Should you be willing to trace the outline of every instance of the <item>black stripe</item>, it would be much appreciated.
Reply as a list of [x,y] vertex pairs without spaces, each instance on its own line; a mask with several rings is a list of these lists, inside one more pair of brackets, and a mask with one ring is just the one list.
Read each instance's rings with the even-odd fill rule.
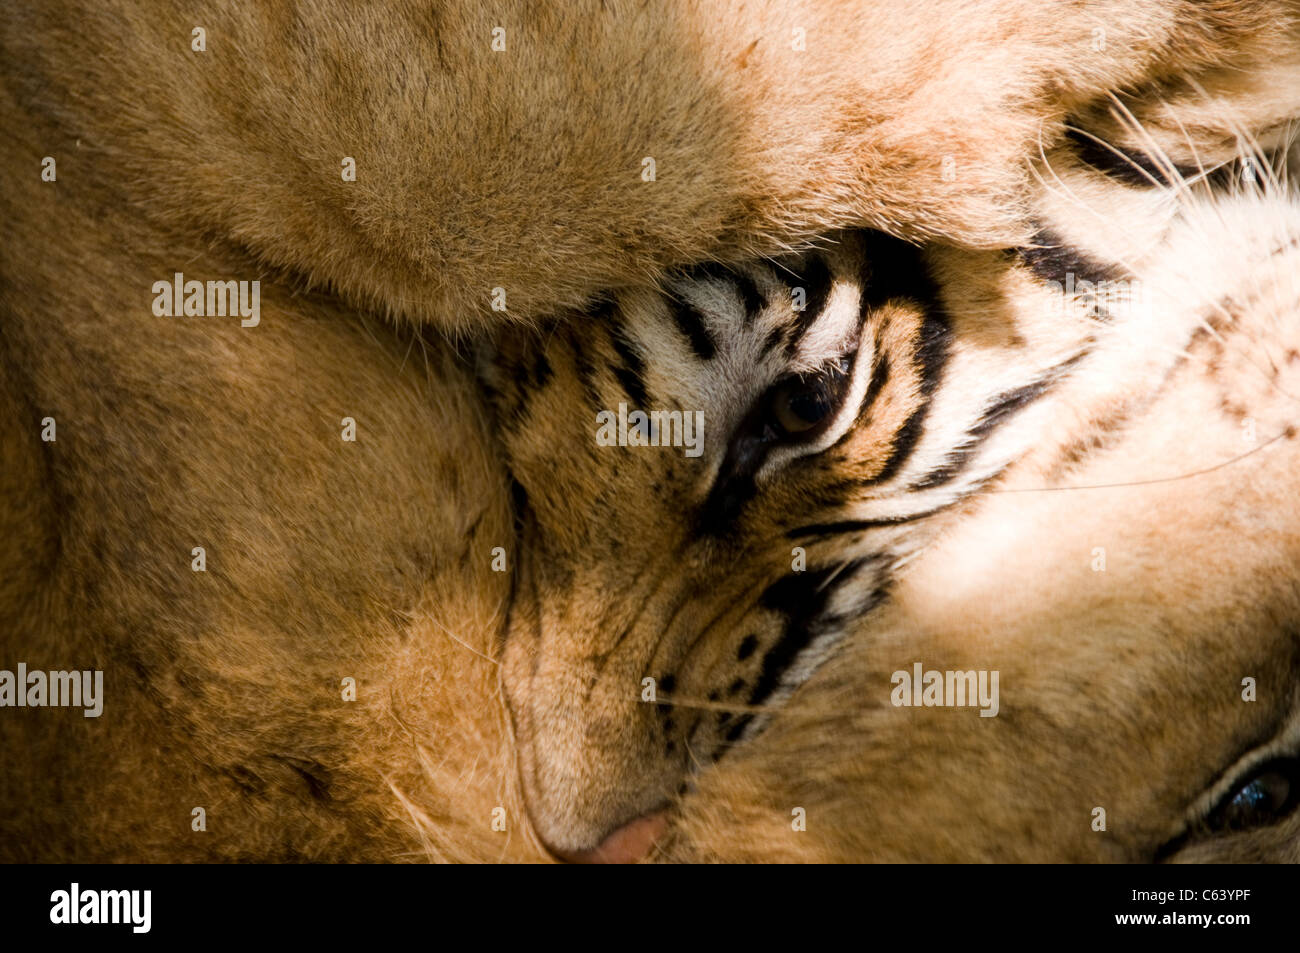
[[761,351],[761,356],[765,357],[778,345],[783,341],[786,335],[786,327],[778,325],[770,330],[766,336]]
[[[901,299],[914,303],[924,315],[917,352],[918,365],[921,375],[921,393],[928,396],[933,393],[946,363],[950,330],[946,309],[942,301],[939,288],[930,273],[923,251],[915,246],[882,233],[868,232],[866,236],[866,258],[870,268],[863,295],[863,308],[875,310],[891,300]],[[881,327],[878,333],[876,351],[880,350]]]
[[920,392],[927,398],[931,397],[936,389],[947,361],[950,330],[946,312],[936,298],[927,308],[920,333],[921,341],[917,356],[920,374]]
[[863,293],[865,307],[876,309],[893,299],[909,299],[927,308],[938,301],[938,289],[929,272],[923,250],[916,246],[881,232],[869,231],[861,233],[864,246]]
[[736,287],[741,296],[746,324],[752,321],[753,317],[767,306],[767,301],[761,293],[753,279],[744,273],[737,272],[732,275]]
[[[1065,137],[1072,145],[1076,154],[1082,162],[1110,178],[1129,185],[1149,187],[1155,184],[1171,184],[1166,169],[1155,163],[1147,154],[1133,151],[1118,146],[1105,144],[1077,127],[1081,124],[1073,120],[1067,120]],[[1174,165],[1172,169],[1175,175],[1181,179],[1198,177],[1202,172],[1199,168]]]
[[668,303],[670,314],[678,328],[687,339],[697,357],[704,361],[711,360],[716,354],[716,343],[705,324],[702,315],[688,302],[682,299],[671,299]]
[[[879,326],[876,331],[873,349],[873,364],[871,378],[854,422],[828,450],[839,449],[848,442],[859,428],[867,425],[871,409],[889,380],[892,367],[889,355],[882,350],[883,326]],[[854,487],[859,484],[855,480]]]
[[707,282],[729,282],[733,280],[733,272],[725,265],[719,262],[705,261],[694,265],[674,270],[671,275],[674,280],[692,284],[697,284]]
[[894,441],[890,454],[881,470],[876,474],[862,481],[862,486],[871,486],[891,479],[899,470],[914,450],[923,431],[924,419],[929,409],[929,401],[925,400],[907,419],[901,428],[896,432]]
[[[596,376],[596,371],[589,348],[589,330],[582,321],[574,321],[567,324],[563,331],[568,349],[573,361],[575,372],[591,407],[599,407],[602,402]],[[584,320],[594,322],[601,328],[606,329],[612,326],[617,307],[611,297],[597,296],[583,313]]]
[[[1213,191],[1223,191],[1244,182],[1242,161],[1239,157],[1208,168],[1172,163],[1163,166],[1154,161],[1149,154],[1102,142],[1079,128],[1066,128],[1065,136],[1074,148],[1074,152],[1084,164],[1118,182],[1132,186],[1149,188],[1159,186],[1178,185],[1184,182],[1201,180]],[[1071,126],[1079,124],[1074,120],[1067,120]],[[1266,161],[1274,161],[1271,155]]]
[[867,413],[874,404],[889,379],[891,370],[891,364],[889,355],[880,351],[878,340],[875,351],[876,360],[872,371],[872,375],[859,412],[858,421],[863,421]]
[[622,364],[613,367],[613,372],[628,395],[633,407],[645,409],[648,405],[648,397],[644,381],[645,363],[637,347],[627,335],[626,327],[621,324],[610,329],[610,340]]
[[612,297],[602,294],[594,297],[582,311],[582,316],[587,319],[605,324],[609,323],[616,310],[616,303]]
[[950,482],[964,470],[978,448],[981,441],[974,445],[961,448],[951,453],[940,466],[929,472],[907,488],[908,492],[934,488]]
[[1039,379],[1005,393],[990,401],[979,420],[968,432],[971,442],[950,454],[945,462],[910,486],[909,491],[928,489],[948,483],[963,471],[980,448],[996,429],[1016,415],[1020,411],[1048,392],[1068,371],[1086,355],[1084,351],[1056,366]]
[[1007,421],[1019,411],[1047,392],[1059,379],[1063,371],[1083,356],[1079,355],[1059,367],[1040,379],[1005,393],[991,401],[978,422],[970,431],[971,435],[979,439],[986,439],[994,429]]
[[674,271],[673,278],[676,282],[687,283],[715,282],[729,284],[739,293],[743,309],[743,316],[746,322],[752,320],[753,316],[767,306],[766,300],[751,277],[744,273],[717,262],[703,262],[696,265]]
[[529,500],[527,492],[521,483],[511,476],[509,489],[511,502],[511,507],[514,524],[517,528],[521,528],[525,522],[529,504]]
[[[738,740],[753,719],[753,714],[745,714],[738,717],[735,721],[730,724],[724,735],[725,740],[729,742],[734,742]],[[725,750],[720,748],[716,753],[715,762]],[[730,717],[720,719],[720,727],[728,721]]]
[[698,511],[695,523],[696,535],[720,536],[731,528],[745,505],[758,494],[754,478],[771,446],[750,433],[746,425],[742,424],[742,431],[729,447],[716,481]]
[[1044,281],[1058,282],[1064,287],[1068,275],[1073,274],[1076,279],[1097,283],[1116,279],[1127,274],[1121,267],[1100,262],[1092,258],[1081,250],[1067,243],[1051,229],[1045,226],[1039,228],[1033,239],[1033,244],[1016,249],[1016,253],[1033,274]]
[[534,390],[540,390],[546,387],[553,375],[553,370],[546,354],[545,345],[539,345],[532,368],[531,385]]
[[499,365],[495,367],[490,367],[476,375],[477,384],[491,406],[498,406],[504,403],[504,395],[500,389],[495,386],[491,379],[492,375],[501,373]]
[[784,279],[791,289],[802,287],[805,292],[805,308],[801,311],[794,311],[795,319],[785,345],[787,356],[794,356],[799,344],[820,315],[825,305],[833,280],[830,270],[822,256],[815,252],[811,252],[795,264],[786,263],[785,267],[794,274]]
[[1164,171],[1144,154],[1107,144],[1078,128],[1079,122],[1067,118],[1065,138],[1073,147],[1075,153],[1083,163],[1109,177],[1126,184],[1138,186],[1149,186],[1167,181]]
[[[504,381],[509,391],[509,411],[498,415],[502,425],[508,432],[515,433],[529,416],[531,398],[548,385],[554,373],[546,353],[546,346],[541,340],[531,344],[533,350],[530,363],[523,365],[527,355],[520,355],[519,364],[512,368],[514,373]],[[493,388],[498,406],[505,408],[503,401],[505,395]]]
[[941,511],[944,507],[902,516],[869,520],[845,520],[833,522],[805,525],[789,530],[784,534],[791,540],[813,537],[859,532],[871,529],[881,528],[904,524],[929,517]]
[[889,457],[878,473],[862,482],[862,486],[869,486],[890,480],[906,462],[914,450],[923,432],[925,420],[948,357],[949,328],[947,318],[936,300],[926,313],[920,334],[921,342],[916,355],[916,364],[920,377],[921,402],[896,433]]
[[[890,455],[879,474],[858,483],[867,486],[889,480],[907,460],[919,440],[932,396],[940,381],[949,353],[950,323],[936,283],[931,276],[921,249],[882,233],[866,232],[863,239],[866,249],[863,270],[862,308],[863,316],[893,300],[909,301],[922,312],[923,316],[914,362],[919,374],[921,402],[896,433]],[[882,348],[884,324],[875,333],[872,376],[854,424],[835,442],[834,449],[848,441],[857,428],[865,424],[871,408],[888,382],[892,372],[891,358]]]
[[[764,608],[784,615],[787,621],[783,634],[764,656],[760,672],[749,698],[750,704],[760,705],[777,687],[783,674],[816,636],[826,630],[828,620],[823,617],[830,598],[840,586],[852,580],[862,567],[876,559],[862,558],[837,566],[788,574],[768,587],[758,602]],[[863,613],[873,607],[877,600],[874,596],[862,608]],[[875,590],[883,596],[883,586]]]
[[601,402],[599,389],[596,382],[594,366],[583,342],[575,339],[576,335],[570,334],[569,339],[569,352],[572,356],[575,372],[590,407],[600,406]]

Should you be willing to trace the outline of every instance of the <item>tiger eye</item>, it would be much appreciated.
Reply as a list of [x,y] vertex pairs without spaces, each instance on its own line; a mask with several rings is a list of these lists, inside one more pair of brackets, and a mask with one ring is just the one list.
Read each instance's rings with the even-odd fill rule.
[[847,382],[846,362],[838,361],[817,375],[793,377],[777,384],[772,390],[769,405],[769,415],[779,433],[788,436],[796,436],[810,432],[829,419],[843,400]]
[[825,387],[819,383],[812,386],[800,387],[792,383],[784,387],[774,395],[772,407],[774,420],[786,433],[795,434],[806,432],[822,422],[833,411],[833,402]]
[[1265,770],[1237,788],[1212,816],[1211,823],[1214,828],[1224,830],[1244,830],[1273,822],[1291,798],[1292,781],[1280,770]]

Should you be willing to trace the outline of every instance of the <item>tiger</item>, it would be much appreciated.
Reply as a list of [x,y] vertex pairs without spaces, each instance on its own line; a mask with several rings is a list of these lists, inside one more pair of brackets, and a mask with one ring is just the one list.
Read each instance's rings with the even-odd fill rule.
[[[521,561],[501,659],[526,801],[540,838],[573,860],[630,860],[652,852],[671,859],[983,861],[1300,860],[1300,713],[1298,709],[1300,512],[1266,488],[1296,471],[1300,378],[1300,201],[1287,167],[1296,158],[1296,127],[1286,122],[1233,153],[1222,143],[1163,148],[1153,129],[1123,124],[1119,98],[1039,162],[1034,241],[1003,253],[915,245],[874,231],[829,234],[817,250],[730,267],[706,263],[646,288],[600,298],[587,312],[486,349],[481,370],[513,485]],[[704,436],[692,455],[675,420],[695,414]],[[921,686],[923,667],[946,675],[955,699]],[[1187,714],[1171,729],[1159,709],[1177,697]],[[624,433],[616,443],[596,427],[617,414]]]
[[[7,861],[160,862],[1286,859],[1294,856],[1294,531],[1289,509],[1293,197],[1298,8],[1293,0],[991,0],[916,11],[913,2],[647,0],[175,3],[170,0],[18,0],[0,20],[0,220],[0,753],[0,857]],[[94,706],[11,705],[21,671],[102,673]],[[257,287],[257,316],[158,304],[192,280],[207,289]],[[974,707],[926,705],[926,673],[973,672]],[[1114,281],[1153,295],[1111,301]]]

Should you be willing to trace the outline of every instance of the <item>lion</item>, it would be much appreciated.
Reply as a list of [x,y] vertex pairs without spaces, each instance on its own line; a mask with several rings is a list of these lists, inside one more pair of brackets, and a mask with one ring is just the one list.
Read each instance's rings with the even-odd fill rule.
[[[1294,859],[1295,522],[1281,487],[1294,466],[1295,207],[1282,171],[1295,115],[1296,7],[1254,0],[989,4],[916,19],[906,3],[532,5],[275,3],[248,8],[68,2],[19,4],[2,25],[6,241],[0,259],[0,402],[4,407],[0,568],[3,668],[102,673],[102,711],[5,705],[0,825],[6,860],[371,860]],[[797,480],[771,494],[770,453],[706,515],[722,542],[674,568],[696,586],[728,566],[762,585],[733,598],[736,618],[710,634],[708,670],[666,671],[622,655],[588,707],[570,700],[603,640],[656,544],[635,522],[609,526],[577,494],[632,486],[664,507],[653,527],[665,549],[699,528],[683,522],[704,468],[721,467],[709,428],[770,383],[783,383],[785,430],[866,398],[876,353],[896,362],[848,479],[892,481],[920,461],[959,468],[933,513],[904,493],[852,538],[881,552],[841,580],[829,519],[782,545],[780,580],[770,535],[817,503]],[[556,441],[578,422],[550,396],[526,433],[522,392],[580,392],[578,361],[628,359],[597,382],[710,399],[698,458],[619,446],[593,460],[628,472],[574,471],[593,439],[586,416],[570,457]],[[891,704],[894,674],[923,670],[1000,673],[998,714]],[[734,363],[728,390],[699,382],[689,347],[760,348],[717,315],[753,313],[790,364]],[[1121,301],[1104,322],[1068,277],[1149,283],[1157,319]],[[1243,141],[1259,193],[1200,195],[1197,170],[1237,166]],[[805,280],[824,272],[825,300],[778,317],[779,264]],[[537,361],[535,331],[557,329],[568,363]],[[872,323],[853,356],[801,350],[844,346],[865,303]],[[815,468],[823,430],[783,457]],[[938,349],[951,356],[953,378],[924,376]],[[641,651],[666,605],[638,617]],[[735,661],[759,667],[727,698]],[[1008,419],[975,439],[1002,397]],[[903,289],[879,299],[872,273]],[[744,275],[769,307],[746,305]],[[1111,116],[1117,91],[1134,121]]]

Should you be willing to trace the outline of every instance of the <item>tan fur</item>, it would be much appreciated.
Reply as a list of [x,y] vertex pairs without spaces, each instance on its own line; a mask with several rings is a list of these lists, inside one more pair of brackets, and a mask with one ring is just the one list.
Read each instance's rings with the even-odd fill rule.
[[[1098,178],[1055,153],[1043,164],[1043,219],[1069,238],[1119,249],[1127,232],[1161,235],[1161,250],[1127,249],[1124,260],[1156,291],[1155,315],[1100,334],[1101,346],[1038,422],[1021,428],[1039,447],[973,505],[946,517],[940,542],[905,570],[892,597],[783,708],[761,736],[732,752],[674,804],[674,827],[660,854],[665,859],[787,860],[1134,861],[1153,859],[1174,842],[1174,861],[1296,861],[1300,856],[1298,818],[1231,836],[1202,830],[1206,814],[1261,761],[1295,754],[1298,724],[1296,619],[1300,601],[1294,578],[1300,531],[1289,489],[1297,464],[1297,312],[1300,302],[1300,205],[1269,187],[1269,198],[1206,199],[1193,190],[1157,211],[1142,194],[1125,190],[1131,204],[1082,205]],[[1000,716],[986,721],[969,712],[891,707],[890,674],[919,660],[936,669],[1000,669],[1004,695]],[[986,282],[1003,267],[982,252],[939,252],[940,270],[968,308],[1001,303],[1004,316],[1040,333],[1044,316],[1032,282],[1009,281],[991,295]],[[1244,677],[1261,686],[1258,703],[1242,702]],[[1098,806],[1109,812],[1105,834],[1090,826]],[[807,812],[807,831],[790,829],[794,808]],[[1109,555],[1105,572],[1092,570],[1098,545]]]
[[[908,569],[892,599],[790,703],[761,738],[734,753],[727,770],[700,776],[698,794],[684,799],[667,857],[743,860],[1150,861],[1162,846],[1191,833],[1171,859],[1250,862],[1300,860],[1300,818],[1230,836],[1199,831],[1204,816],[1253,763],[1296,752],[1299,591],[1292,571],[1300,551],[1300,526],[1290,490],[1300,458],[1296,412],[1300,361],[1294,358],[1300,302],[1300,207],[1292,202],[1289,222],[1265,233],[1271,256],[1229,226],[1215,250],[1240,267],[1231,307],[1205,309],[1213,328],[1192,329],[1185,352],[1127,345],[1103,361],[1130,372],[1085,375],[1042,437],[1043,449],[952,524],[944,541]],[[892,707],[890,674],[920,660],[935,669],[998,669],[1001,674],[1001,713],[983,720],[970,711]],[[1184,289],[1213,289],[1191,254]],[[788,817],[796,805],[807,812],[807,832],[792,833]],[[1242,678],[1257,679],[1259,701],[1242,701]],[[1149,361],[1155,387],[1143,390],[1139,354]],[[1091,828],[1096,807],[1107,811],[1107,832]],[[1256,443],[1242,439],[1247,416],[1259,427]],[[1105,572],[1092,571],[1097,546],[1106,550]],[[1093,433],[1086,446],[1070,445],[1080,432]]]
[[[493,287],[506,288],[510,315],[524,318],[585,301],[594,291],[656,276],[665,266],[773,252],[833,228],[860,225],[991,246],[1019,237],[1024,156],[1055,121],[1103,93],[1170,71],[1277,52],[1285,9],[1264,0],[1158,3],[988,0],[974,17],[960,4],[906,0],[788,4],[698,2],[509,4],[485,9],[467,0],[420,2],[213,5],[80,2],[24,4],[6,19],[4,43],[13,92],[27,120],[49,123],[12,161],[29,164],[52,152],[72,156],[112,202],[136,204],[155,226],[226,243],[359,305],[461,329],[487,313]],[[188,36],[196,25],[209,33],[209,53],[191,53]],[[357,182],[341,181],[342,157],[357,159]],[[492,27],[506,28],[506,53],[491,51]],[[656,182],[640,179],[645,155],[657,160]],[[806,31],[806,51],[793,50],[795,28]]]
[[[547,859],[521,798],[513,734],[497,670],[512,578],[489,568],[497,545],[516,568],[505,469],[466,363],[424,324],[451,331],[484,327],[492,288],[507,289],[510,319],[535,319],[613,287],[659,279],[666,267],[780,252],[842,227],[870,226],[987,249],[1022,240],[1039,202],[1025,160],[1110,90],[1195,73],[1203,64],[1283,61],[1293,39],[1278,3],[988,2],[974,22],[964,9],[900,2],[787,5],[678,3],[485,10],[461,2],[250,6],[31,2],[7,13],[0,34],[4,243],[0,250],[0,482],[0,667],[103,668],[107,695],[101,719],[59,709],[0,711],[0,842],[7,860]],[[877,808],[863,738],[882,759],[901,759],[916,737],[884,745],[861,687],[893,661],[887,645],[864,635],[833,661],[782,721],[741,749],[682,803],[667,856],[729,858],[902,856],[965,857],[1007,842],[1006,856],[1083,856],[1103,842],[1054,828],[1032,842],[988,838],[1024,824],[1014,778],[991,775],[977,748],[961,756],[985,786],[981,826],[952,818],[972,797],[956,772],[938,784],[920,752]],[[190,277],[262,279],[262,323],[153,317],[149,286],[180,269]],[[1252,569],[1251,605],[1284,618],[1295,609],[1276,569],[1288,536],[1243,554],[1201,598],[1228,615]],[[1139,855],[1205,770],[1150,794],[1123,759],[1113,772],[1079,773],[1131,811],[1161,801],[1117,850]],[[930,599],[944,557],[914,574],[917,599],[895,598],[896,639],[911,631],[941,647],[956,605]],[[1028,749],[1003,720],[998,749],[1038,767],[1034,819],[1067,787],[1059,735]],[[1200,732],[1176,732],[1178,705],[1142,699],[1151,734],[1201,748]],[[989,629],[1051,638],[1021,605],[990,608]],[[1213,615],[1181,609],[1167,618],[1208,653]],[[1249,640],[1262,677],[1288,664],[1285,645]],[[1107,576],[1118,602],[1152,590],[1151,578]],[[790,806],[805,803],[814,819],[802,841],[786,835]],[[1045,575],[1039,615],[1070,625]],[[1183,539],[1213,532],[1208,508],[1187,515]],[[1122,526],[1150,504],[1123,498],[1109,504]],[[1167,449],[1138,435],[1133,468]],[[933,750],[948,756],[967,736],[937,732]],[[1210,492],[1240,502],[1239,485],[1226,476]],[[494,25],[507,26],[507,54],[489,51]],[[191,547],[206,547],[208,572],[190,572]],[[57,183],[38,177],[45,155],[58,158]],[[208,52],[189,51],[193,27],[207,29]],[[37,438],[45,416],[59,422],[55,444]],[[1093,22],[1110,31],[1104,51],[1090,48]],[[357,182],[338,177],[342,157],[357,158]],[[342,417],[357,419],[357,443],[340,440]],[[1068,656],[1079,643],[1068,630],[1050,642]],[[190,831],[191,809],[205,807],[208,831]],[[357,679],[358,701],[340,700],[342,678]],[[789,49],[794,27],[807,29],[808,51]],[[645,155],[657,159],[657,181],[640,180]],[[1271,422],[1271,390],[1250,408]],[[1252,634],[1264,628],[1244,614],[1231,623]],[[1016,638],[1000,647],[1014,671]],[[1225,753],[1236,725],[1212,740]],[[1072,733],[1068,696],[1058,714]]]
[[[940,442],[928,450],[925,435],[896,480],[875,480],[923,400],[916,353],[931,334],[906,296],[866,308],[856,362],[884,353],[893,372],[841,440],[758,474],[759,492],[719,529],[702,529],[748,415],[761,410],[774,382],[834,348],[771,359],[745,347],[783,321],[797,324],[785,285],[807,284],[805,262],[746,268],[765,303],[749,313],[713,277],[667,282],[664,297],[622,295],[599,317],[611,332],[580,321],[494,352],[493,387],[509,469],[526,491],[521,580],[503,665],[530,811],[540,834],[561,851],[589,850],[620,823],[666,805],[675,827],[661,853],[671,859],[1101,860],[1297,858],[1297,819],[1231,836],[1206,829],[1209,811],[1268,758],[1295,758],[1299,524],[1288,490],[1300,429],[1300,203],[1286,170],[1292,138],[1254,144],[1251,131],[1300,113],[1295,89],[1257,111],[1254,97],[1199,108],[1202,133],[1179,144],[1219,185],[1179,178],[1176,155],[1140,124],[1147,105],[1165,115],[1171,104],[1155,89],[1130,97],[1130,138],[1170,179],[1130,187],[1086,165],[1071,146],[1046,152],[1036,168],[1035,215],[1042,238],[1113,270],[1139,294],[1110,303],[1104,322],[1050,292],[1030,255],[935,247],[923,263],[938,283],[951,346],[925,425]],[[637,400],[626,380],[629,348],[645,363],[643,407],[706,407],[714,441],[696,465],[663,448],[602,448],[592,440],[592,409]],[[838,652],[783,704],[751,695],[791,618],[769,598],[803,573],[811,580],[796,610],[832,591],[828,628],[855,619]],[[979,447],[973,477],[1013,465],[961,507],[920,487],[969,441],[951,422],[1054,367],[1070,365],[1053,392]],[[999,671],[1004,695],[998,716],[891,706],[891,675],[921,660],[930,670]],[[837,278],[822,314],[861,307],[848,291],[898,286],[889,245],[834,235],[826,259]],[[689,338],[674,325],[674,300],[690,304],[718,343],[713,357],[683,360]],[[724,735],[726,724],[761,713],[767,724],[756,737]],[[864,529],[804,534],[797,527],[863,520]],[[652,705],[642,693],[646,676],[673,687]],[[892,584],[887,598],[862,610],[851,600]],[[533,364],[543,354],[560,383],[540,383]],[[791,571],[792,541],[807,545],[807,569]],[[1228,137],[1234,151],[1203,156],[1203,145]],[[1105,832],[1091,828],[1095,808],[1110,814]],[[1254,703],[1241,697],[1248,677],[1262,694]],[[1243,149],[1253,171],[1226,164]],[[792,828],[795,810],[820,830]]]

